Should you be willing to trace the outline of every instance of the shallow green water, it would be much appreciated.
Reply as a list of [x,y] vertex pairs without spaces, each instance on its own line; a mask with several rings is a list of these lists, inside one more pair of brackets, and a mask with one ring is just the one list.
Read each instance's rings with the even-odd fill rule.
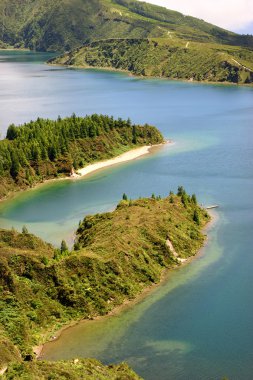
[[[188,191],[196,194],[200,201],[206,204],[218,203],[220,207],[217,212],[219,220],[210,232],[210,240],[201,258],[171,274],[169,281],[136,306],[119,316],[79,326],[68,331],[45,352],[45,357],[55,359],[83,356],[94,356],[106,362],[126,360],[144,379],[219,379],[225,375],[232,379],[252,379],[253,367],[253,310],[252,297],[253,237],[252,233],[253,217],[253,151],[252,146],[253,112],[253,90],[249,88],[194,84],[156,80],[142,80],[115,73],[96,71],[70,70],[47,67],[39,62],[41,56],[22,57],[9,53],[7,58],[0,58],[0,79],[4,78],[0,94],[0,124],[3,132],[10,122],[23,122],[39,116],[54,117],[58,115],[79,114],[98,112],[129,118],[136,122],[147,122],[155,124],[167,137],[175,141],[174,145],[164,147],[153,155],[101,171],[80,181],[62,181],[53,183],[19,195],[13,200],[0,204],[0,227],[13,226],[19,228],[26,224],[28,229],[57,245],[64,236],[70,243],[77,223],[85,214],[113,209],[125,191],[132,198],[154,193],[163,195],[183,184]],[[15,73],[15,85],[11,82]]]

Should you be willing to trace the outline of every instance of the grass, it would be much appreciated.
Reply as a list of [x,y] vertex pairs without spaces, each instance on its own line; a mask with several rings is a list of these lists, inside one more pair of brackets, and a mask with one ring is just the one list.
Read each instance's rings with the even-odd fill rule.
[[124,363],[116,365],[105,366],[99,361],[92,359],[84,359],[86,360],[65,361],[53,363],[43,362],[17,363],[10,365],[4,379],[9,380],[17,379],[20,380],[47,380],[51,379],[60,380],[138,380],[142,379],[130,369],[128,365]]
[[[27,371],[35,371],[42,379],[41,371],[57,371],[64,368],[57,364],[40,364],[36,362],[23,363],[33,358],[32,347],[46,341],[55,330],[72,321],[106,314],[125,301],[133,299],[147,287],[160,281],[162,272],[180,265],[179,259],[193,257],[203,244],[205,238],[201,231],[209,219],[208,214],[196,204],[194,197],[190,197],[184,191],[179,195],[170,195],[163,199],[159,197],[143,198],[136,200],[122,200],[114,212],[87,216],[79,225],[74,251],[60,251],[25,231],[21,234],[15,231],[0,230],[0,302],[1,312],[0,321],[2,328],[0,332],[0,366],[10,365],[6,379],[16,378],[25,379]],[[177,254],[172,252],[167,242],[168,238]],[[65,365],[71,373],[73,365],[69,363]],[[12,377],[13,370],[17,377]],[[78,377],[79,371],[74,371]]]
[[175,37],[171,38],[131,39],[116,39],[104,40],[87,43],[82,47],[54,59],[50,62],[57,64],[63,64],[71,66],[92,67],[102,67],[131,72],[135,75],[163,77],[164,78],[226,83],[232,83],[241,84],[253,82],[253,52],[248,49],[227,45],[223,45],[212,43],[203,43],[187,41]]

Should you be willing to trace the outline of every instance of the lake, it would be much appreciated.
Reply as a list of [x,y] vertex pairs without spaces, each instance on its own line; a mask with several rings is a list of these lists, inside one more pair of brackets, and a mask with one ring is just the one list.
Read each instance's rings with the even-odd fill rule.
[[40,117],[55,118],[59,115],[102,113],[124,118],[130,117],[133,122],[154,124],[161,130],[165,137],[173,140],[174,144],[165,146],[154,153],[133,161],[108,168],[78,181],[65,180],[51,183],[20,194],[0,205],[0,227],[14,227],[20,230],[24,224],[31,231],[58,246],[63,237],[71,246],[79,220],[90,213],[112,210],[125,192],[130,197],[149,196],[153,193],[164,196],[182,184],[189,193],[196,193],[198,200],[205,205],[214,203],[220,206],[216,213],[217,221],[210,229],[208,243],[199,258],[171,274],[168,281],[135,306],[117,316],[80,325],[65,332],[59,340],[46,347],[43,357],[54,360],[77,357],[96,357],[106,363],[125,360],[146,380],[189,379],[220,379],[225,376],[231,379],[252,379],[253,367],[253,305],[252,301],[253,285],[252,275],[253,261],[253,197],[253,148],[252,144],[253,124],[253,89],[248,87],[211,85],[151,79],[134,78],[121,73],[92,70],[78,70],[47,66],[43,63],[50,55],[27,52],[2,52],[0,54],[0,127],[3,138],[9,123],[19,124]]

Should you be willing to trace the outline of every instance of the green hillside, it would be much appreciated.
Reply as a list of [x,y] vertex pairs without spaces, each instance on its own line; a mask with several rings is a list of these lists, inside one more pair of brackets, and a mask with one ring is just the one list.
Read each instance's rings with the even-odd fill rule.
[[[113,375],[119,370],[117,379],[137,379],[125,365],[110,369],[101,367],[100,371],[108,375],[95,377],[96,363],[82,362],[75,366],[72,362],[62,364],[39,363],[34,360],[32,347],[45,341],[63,325],[71,321],[106,314],[125,301],[133,299],[147,287],[160,281],[162,271],[179,265],[181,261],[195,255],[204,242],[204,235],[200,232],[209,219],[208,213],[197,205],[195,196],[188,196],[181,186],[177,195],[171,194],[163,199],[154,196],[137,200],[127,200],[126,195],[113,212],[88,216],[79,225],[74,251],[69,251],[63,243],[61,249],[55,249],[30,233],[24,228],[21,234],[14,230],[10,231],[0,230],[0,305],[1,309],[0,320],[0,370],[9,366],[4,379],[49,379],[66,377],[53,377],[52,373],[64,372],[67,379],[92,378],[92,377],[78,377],[82,368],[90,365],[90,375],[94,374],[94,379],[114,379]],[[122,375],[125,370],[129,377]]]
[[2,378],[4,380],[52,380],[50,379],[59,380],[141,380],[141,378],[131,370],[127,364],[123,363],[116,365],[105,366],[100,362],[94,359],[84,359],[76,361],[44,362],[39,361],[33,362],[29,362],[13,363],[8,366],[8,370]]
[[73,116],[63,119],[59,117],[56,121],[45,119],[38,119],[18,127],[11,124],[7,131],[6,139],[0,141],[0,179],[0,200],[10,192],[31,187],[47,179],[70,175],[73,168],[77,169],[94,162],[114,157],[126,151],[142,145],[149,145],[163,143],[163,138],[160,132],[154,127],[148,125],[142,126],[132,124],[130,120],[125,121],[121,119],[116,120],[111,117],[95,114],[90,116],[82,117]]
[[243,83],[252,83],[253,79],[253,51],[243,48],[228,45],[224,45],[186,41],[173,37],[174,38],[132,39],[117,39],[94,41],[50,61],[52,63],[83,67],[92,67],[111,68],[119,70],[125,70],[136,75],[149,76],[155,76],[173,79],[181,79],[201,81]]
[[225,30],[193,17],[185,16],[180,13],[161,7],[133,0],[13,0],[0,0],[0,40],[9,45],[28,48],[43,51],[49,50],[58,51],[67,51],[81,45],[86,39],[129,38],[164,37],[171,35],[192,41],[221,43],[253,47],[253,36],[242,36]]

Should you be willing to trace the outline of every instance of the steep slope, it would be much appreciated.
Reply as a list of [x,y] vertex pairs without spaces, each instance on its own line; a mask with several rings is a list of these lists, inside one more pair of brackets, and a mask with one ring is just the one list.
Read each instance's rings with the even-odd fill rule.
[[243,48],[225,45],[187,41],[173,37],[174,38],[132,39],[116,39],[96,41],[86,44],[82,47],[51,60],[50,63],[67,65],[71,66],[112,68],[119,70],[126,70],[136,75],[165,77],[166,78],[216,82],[249,83],[253,83],[253,51]]
[[196,18],[185,16],[178,12],[172,11],[165,8],[133,0],[5,0],[1,0],[0,7],[0,40],[10,45],[21,46],[42,51],[50,50],[59,51],[67,51],[81,45],[86,39],[117,38],[132,38],[165,37],[172,33],[179,37],[194,41],[225,43],[235,45],[253,46],[253,36],[241,36],[210,24]]

